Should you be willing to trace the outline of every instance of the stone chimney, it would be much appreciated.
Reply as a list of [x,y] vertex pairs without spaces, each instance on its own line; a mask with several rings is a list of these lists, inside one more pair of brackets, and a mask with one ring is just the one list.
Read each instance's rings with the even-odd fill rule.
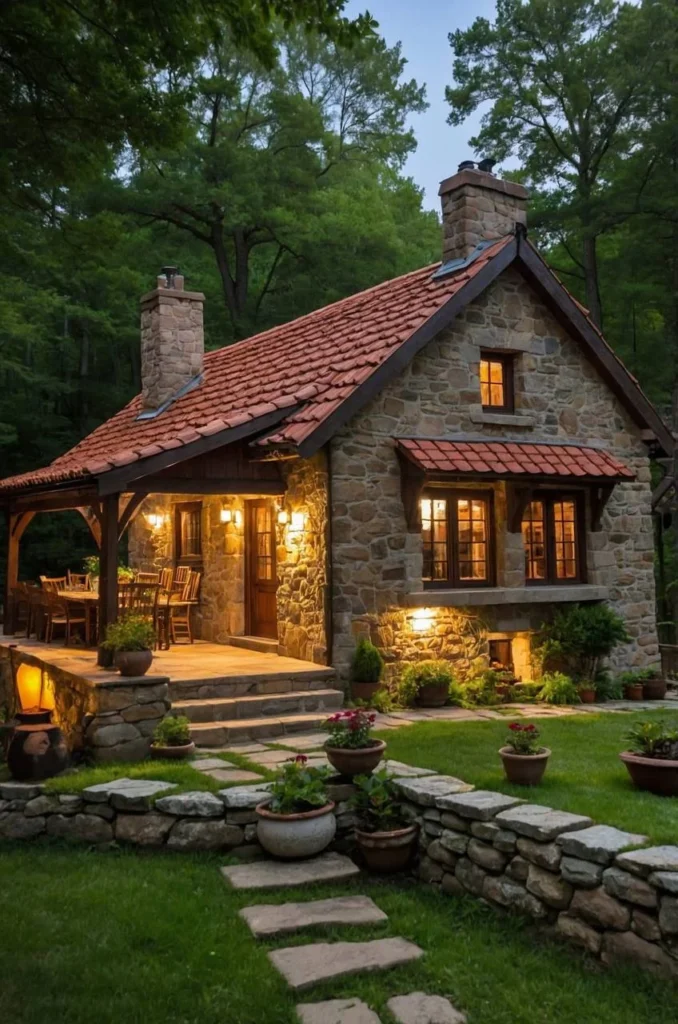
[[471,160],[460,163],[457,174],[441,182],[439,193],[441,197],[443,226],[443,263],[456,259],[465,259],[475,248],[479,242],[494,240],[515,232],[516,223],[525,226],[528,191],[524,186],[497,178],[492,172],[493,163],[489,160],[481,160],[477,167]]
[[141,297],[141,367],[143,412],[150,412],[158,409],[185,388],[202,373],[204,352],[203,311],[204,294],[184,291],[184,278],[175,267],[165,267],[157,280],[157,288]]

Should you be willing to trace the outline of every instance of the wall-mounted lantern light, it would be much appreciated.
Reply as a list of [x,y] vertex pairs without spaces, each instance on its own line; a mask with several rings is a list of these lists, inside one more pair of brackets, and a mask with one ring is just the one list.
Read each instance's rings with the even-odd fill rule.
[[284,509],[280,509],[277,514],[277,522],[281,525],[287,525],[289,521],[289,513]]
[[291,513],[290,528],[290,532],[301,532],[304,530],[306,521],[306,514],[302,511],[297,511]]
[[239,528],[242,524],[242,513],[239,509],[222,508],[220,512],[220,521],[224,524],[232,524]]
[[434,614],[434,610],[429,608],[419,608],[414,611],[410,617],[411,628],[417,632],[424,632],[429,630],[433,627]]
[[148,513],[145,517],[151,529],[156,530],[160,529],[164,524],[166,520],[166,516],[161,513]]

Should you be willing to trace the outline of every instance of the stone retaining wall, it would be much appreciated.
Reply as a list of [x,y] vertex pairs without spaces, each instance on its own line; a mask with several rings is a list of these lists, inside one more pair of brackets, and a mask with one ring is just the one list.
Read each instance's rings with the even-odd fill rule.
[[678,846],[639,848],[648,838],[604,825],[595,825],[590,818],[531,804],[500,793],[473,790],[451,777],[438,776],[400,781],[408,816],[420,824],[420,857],[416,871],[419,878],[449,895],[471,894],[494,906],[525,915],[553,929],[559,936],[582,947],[605,964],[627,960],[661,974],[678,978]]

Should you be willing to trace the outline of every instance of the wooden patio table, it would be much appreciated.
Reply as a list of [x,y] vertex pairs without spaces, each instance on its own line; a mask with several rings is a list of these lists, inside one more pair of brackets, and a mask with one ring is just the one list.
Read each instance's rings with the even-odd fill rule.
[[[59,598],[65,601],[76,604],[84,604],[87,612],[92,616],[90,636],[95,638],[92,646],[97,646],[97,617],[99,594],[95,591],[64,589],[57,592]],[[199,601],[182,601],[179,593],[172,593],[170,596],[169,605],[197,605]],[[165,609],[169,606],[163,602],[158,606]]]

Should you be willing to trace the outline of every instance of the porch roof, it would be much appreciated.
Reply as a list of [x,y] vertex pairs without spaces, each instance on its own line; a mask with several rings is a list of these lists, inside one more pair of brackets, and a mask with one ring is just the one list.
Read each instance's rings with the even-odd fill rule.
[[571,444],[558,444],[535,442],[448,440],[444,439],[400,439],[396,440],[398,450],[411,462],[427,474],[441,473],[499,477],[545,477],[594,480],[609,482],[616,480],[634,480],[636,474],[622,462],[603,449]]

